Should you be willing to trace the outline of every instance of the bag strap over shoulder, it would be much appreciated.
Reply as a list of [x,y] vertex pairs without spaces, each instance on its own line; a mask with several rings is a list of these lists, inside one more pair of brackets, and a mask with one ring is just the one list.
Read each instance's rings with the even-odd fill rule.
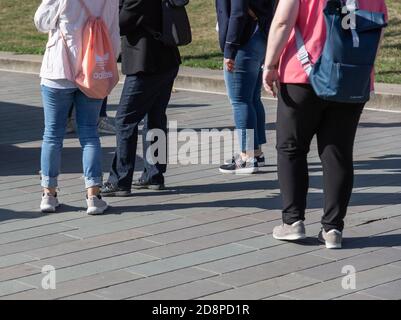
[[[355,16],[352,20],[351,18],[351,26],[350,26],[353,39],[353,44],[354,48],[358,48],[360,44],[359,36],[356,30],[356,18]],[[358,0],[346,0],[345,3],[345,7],[347,11],[351,12],[351,14],[355,14],[355,10],[356,12],[359,8],[359,4]]]
[[88,17],[92,16],[92,14],[90,10],[86,4],[84,0],[80,0],[78,1],[82,4],[81,5],[84,9]]
[[359,4],[358,0],[346,0],[345,3],[345,5],[349,11],[356,11],[354,10],[359,9]]
[[297,49],[298,50],[297,57],[305,71],[308,76],[311,74],[313,65],[310,59],[309,54],[307,51],[302,34],[298,26],[295,26],[294,31],[295,29],[295,37]]
[[[309,53],[307,51],[303,37],[301,31],[298,26],[294,26],[296,45],[298,50],[297,57],[305,71],[308,76],[310,75],[312,71],[313,65],[310,59]],[[346,7],[348,11],[353,12],[359,9],[359,4],[358,0],[340,0],[342,4]],[[353,38],[354,47],[359,47],[359,37],[355,29],[351,25],[351,30]]]
[[108,0],[104,0],[104,2],[101,12],[102,12],[102,16],[103,15],[106,9],[106,7]]
[[[75,79],[76,75],[73,65],[73,59],[70,51],[68,45],[65,35],[59,30],[64,46],[64,48],[66,51],[67,56],[68,60],[68,68],[69,66],[71,76]],[[73,81],[75,81],[74,79]]]

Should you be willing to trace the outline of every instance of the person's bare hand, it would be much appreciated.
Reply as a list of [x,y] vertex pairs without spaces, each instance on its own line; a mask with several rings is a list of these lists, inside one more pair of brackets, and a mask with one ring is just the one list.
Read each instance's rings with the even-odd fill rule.
[[265,90],[273,95],[273,97],[277,97],[279,84],[279,74],[277,69],[267,69],[267,67],[264,71],[263,76],[263,83]]
[[224,58],[224,65],[227,71],[229,72],[233,72],[235,68],[235,60],[231,59],[228,59]]

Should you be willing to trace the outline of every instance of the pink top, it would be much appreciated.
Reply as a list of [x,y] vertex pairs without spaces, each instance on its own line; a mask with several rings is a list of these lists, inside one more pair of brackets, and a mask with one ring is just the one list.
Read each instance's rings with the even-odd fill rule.
[[[299,0],[300,4],[297,24],[301,31],[304,39],[306,48],[310,56],[312,63],[316,62],[322,53],[326,37],[326,29],[323,11],[327,1],[317,0]],[[280,81],[283,83],[309,83],[308,78],[300,62],[297,57],[297,50],[294,31],[293,30],[287,45],[282,54],[279,71],[280,75]],[[385,13],[387,19],[388,15],[385,0],[359,0],[359,7],[364,10]],[[374,81],[371,82],[373,86]],[[374,75],[373,72],[372,81]]]

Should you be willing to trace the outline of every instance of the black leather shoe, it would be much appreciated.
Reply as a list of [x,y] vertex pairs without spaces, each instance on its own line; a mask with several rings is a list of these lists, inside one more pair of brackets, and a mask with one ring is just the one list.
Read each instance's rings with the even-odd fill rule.
[[101,196],[106,197],[127,197],[131,196],[131,191],[122,189],[117,186],[112,184],[113,183],[106,182],[101,189]]
[[132,185],[134,189],[142,189],[159,190],[164,190],[165,188],[165,187],[164,183],[151,183],[140,179],[136,181]]

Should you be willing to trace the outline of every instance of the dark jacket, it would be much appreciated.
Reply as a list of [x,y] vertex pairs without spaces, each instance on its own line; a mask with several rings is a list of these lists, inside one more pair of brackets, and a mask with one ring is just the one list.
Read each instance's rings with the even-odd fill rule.
[[[224,53],[224,57],[230,59],[235,59],[238,49],[243,45],[247,43],[253,34],[257,25],[264,31],[267,37],[273,17],[275,4],[275,0],[216,0],[216,7],[219,29],[219,40],[221,49]],[[248,14],[248,9],[252,9],[258,18],[257,22]]]
[[178,48],[167,47],[162,43],[154,38],[148,30],[156,31],[160,32],[162,27],[162,11],[161,0],[120,0],[120,26],[122,39],[122,72],[127,75],[142,73],[161,73],[177,67],[181,62],[180,54]]

